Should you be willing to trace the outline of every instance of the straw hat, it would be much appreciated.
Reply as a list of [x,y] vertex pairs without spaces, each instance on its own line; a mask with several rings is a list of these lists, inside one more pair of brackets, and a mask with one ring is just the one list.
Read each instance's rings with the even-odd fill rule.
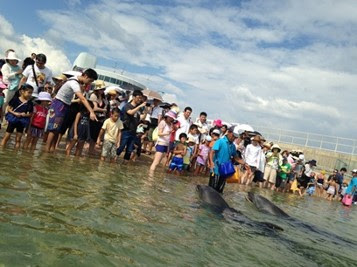
[[47,92],[40,92],[38,96],[37,100],[42,101],[49,101],[51,102],[52,100],[51,95]]
[[67,76],[63,74],[62,74],[58,75],[58,76],[53,78],[53,79],[61,81],[63,81],[67,80]]
[[96,80],[94,83],[94,89],[92,90],[101,90],[106,88],[105,82],[102,80]]
[[6,59],[9,60],[15,60],[20,61],[20,60],[17,56],[15,52],[10,51],[7,56]]
[[264,143],[263,146],[269,149],[271,149],[271,147],[270,143]]
[[260,142],[261,140],[261,139],[260,135],[256,135],[250,140]]
[[117,95],[117,91],[114,89],[110,90],[106,93],[109,95]]

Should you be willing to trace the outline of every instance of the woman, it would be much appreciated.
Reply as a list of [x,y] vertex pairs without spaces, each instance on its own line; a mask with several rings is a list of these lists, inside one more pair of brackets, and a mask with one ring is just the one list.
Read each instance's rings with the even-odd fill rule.
[[271,148],[271,152],[266,153],[266,164],[264,172],[264,176],[265,186],[270,189],[273,190],[275,189],[275,186],[277,174],[279,167],[282,163],[282,158],[280,154],[281,149],[278,144],[274,144]]
[[353,197],[353,201],[357,201],[356,200],[354,197],[355,194],[356,196],[357,188],[357,169],[353,169],[352,172],[352,178],[346,190],[345,194],[349,196]]
[[159,123],[158,128],[158,137],[155,148],[156,150],[154,157],[153,162],[150,168],[150,171],[153,172],[160,163],[164,155],[164,154],[168,152],[168,148],[170,141],[170,137],[173,131],[173,123],[175,119],[176,121],[177,115],[173,110],[169,110],[165,115],[163,120]]
[[3,75],[3,80],[6,85],[7,83],[7,89],[4,90],[4,100],[3,109],[5,112],[7,106],[9,102],[14,96],[18,89],[19,83],[22,77],[22,70],[20,66],[18,64],[20,60],[18,58],[15,53],[16,52],[11,51],[7,54],[6,58],[6,62],[1,69],[1,71]]
[[95,83],[94,91],[91,95],[89,100],[93,103],[94,107],[93,109],[97,117],[97,121],[90,120],[90,139],[89,154],[92,155],[94,154],[95,145],[100,131],[102,126],[104,122],[107,117],[108,109],[108,102],[104,95],[104,91],[106,87],[104,81],[100,80],[96,80]]

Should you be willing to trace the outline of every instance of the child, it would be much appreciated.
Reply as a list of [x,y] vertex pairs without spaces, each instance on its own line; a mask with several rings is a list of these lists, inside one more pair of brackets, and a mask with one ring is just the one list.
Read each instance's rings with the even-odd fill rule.
[[[80,105],[80,110],[76,115],[75,120],[70,131],[73,137],[66,149],[66,154],[70,156],[72,148],[76,145],[75,156],[81,156],[82,152],[85,142],[90,140],[90,130],[89,125],[90,117],[90,113],[87,108],[83,105]],[[88,101],[89,104],[92,109],[94,105],[92,102]]]
[[28,125],[30,121],[30,117],[32,116],[33,109],[33,105],[30,99],[32,98],[33,88],[30,84],[23,84],[19,91],[19,97],[14,97],[9,103],[7,109],[7,113],[5,117],[8,122],[8,126],[5,134],[2,140],[1,145],[5,147],[15,129],[16,129],[16,135],[15,148],[19,148],[21,144],[21,140],[24,130]]
[[132,153],[131,159],[134,163],[138,157],[140,157],[142,150],[142,143],[145,133],[145,127],[143,127],[143,124],[139,124],[136,131],[136,135],[134,143],[134,149]]
[[194,175],[198,175],[203,171],[206,166],[208,158],[209,153],[211,149],[210,149],[209,145],[211,141],[212,140],[210,136],[206,136],[203,142],[203,144],[200,144],[198,150],[198,154],[196,162],[196,167]]
[[109,157],[111,163],[115,162],[117,155],[117,149],[120,145],[121,135],[121,131],[124,127],[122,122],[119,117],[120,117],[120,111],[118,108],[114,108],[112,111],[111,117],[105,120],[101,129],[99,135],[97,139],[97,145],[99,146],[101,139],[104,133],[104,140],[102,149],[101,160],[105,162],[105,159]]
[[327,195],[326,199],[330,200],[331,201],[334,196],[336,192],[336,181],[333,179],[331,179],[329,183],[329,186],[327,190]]
[[46,118],[48,113],[48,109],[49,105],[52,100],[51,95],[47,92],[40,92],[39,95],[38,99],[36,100],[37,104],[34,106],[33,115],[30,122],[30,126],[27,133],[27,138],[24,144],[23,148],[26,149],[31,145],[30,149],[33,150],[37,147],[36,146],[38,139],[42,137],[44,133],[44,129],[46,124]]
[[111,115],[114,108],[119,108],[120,103],[117,99],[118,95],[116,90],[114,89],[108,91],[108,94],[110,98],[109,103],[109,114]]
[[192,137],[188,139],[188,145],[186,151],[186,153],[183,159],[183,170],[184,170],[188,171],[192,162],[192,158],[194,154],[195,142],[195,141]]
[[180,140],[178,144],[176,144],[175,149],[174,147],[173,154],[174,156],[170,164],[168,172],[170,173],[174,171],[177,173],[181,174],[183,167],[184,162],[183,157],[185,156],[187,148],[186,149],[186,144],[187,136],[185,133],[181,133],[179,136],[179,140]]

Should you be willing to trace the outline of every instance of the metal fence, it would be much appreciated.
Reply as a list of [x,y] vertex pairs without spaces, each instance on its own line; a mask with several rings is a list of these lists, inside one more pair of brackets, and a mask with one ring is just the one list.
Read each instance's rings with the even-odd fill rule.
[[289,130],[278,129],[274,129],[266,127],[258,126],[253,126],[254,129],[262,134],[267,140],[280,143],[293,144],[306,147],[314,148],[346,154],[351,155],[357,155],[357,139],[352,139],[330,136],[311,133],[302,132]]

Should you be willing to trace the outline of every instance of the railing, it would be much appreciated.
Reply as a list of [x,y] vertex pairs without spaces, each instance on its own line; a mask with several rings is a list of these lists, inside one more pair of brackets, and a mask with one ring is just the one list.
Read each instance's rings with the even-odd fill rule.
[[254,129],[262,134],[267,140],[280,143],[293,144],[305,147],[315,148],[340,153],[351,155],[357,155],[357,139],[351,139],[311,133],[288,130],[278,129],[274,129],[266,127],[260,126],[253,126]]

